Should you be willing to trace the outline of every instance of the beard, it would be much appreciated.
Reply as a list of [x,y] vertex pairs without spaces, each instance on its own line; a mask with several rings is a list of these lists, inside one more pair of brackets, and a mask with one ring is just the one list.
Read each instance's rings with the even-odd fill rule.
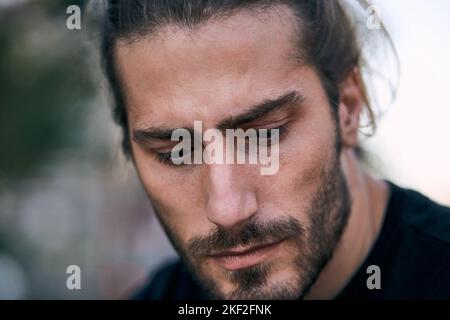
[[[193,276],[197,281],[213,299],[301,299],[307,294],[321,272],[331,258],[338,244],[347,223],[351,208],[351,202],[350,193],[336,152],[330,164],[320,173],[320,181],[312,196],[306,209],[306,214],[309,219],[309,224],[305,226],[293,217],[278,217],[265,222],[256,220],[253,215],[244,226],[237,231],[228,230],[218,226],[207,235],[193,238],[184,247],[182,242],[164,220],[155,205],[155,211],[172,244]],[[296,255],[292,262],[295,272],[295,276],[284,282],[270,282],[270,273],[274,264],[264,263],[238,270],[223,271],[227,281],[234,285],[234,291],[227,293],[223,293],[217,280],[202,269],[203,258],[212,252],[231,249],[241,246],[250,246],[263,243],[280,241],[286,239],[296,248]]]

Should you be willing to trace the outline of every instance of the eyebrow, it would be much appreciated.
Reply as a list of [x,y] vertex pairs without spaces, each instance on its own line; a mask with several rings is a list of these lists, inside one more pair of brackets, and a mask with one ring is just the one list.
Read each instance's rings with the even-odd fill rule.
[[224,130],[230,128],[236,128],[246,123],[254,121],[264,117],[271,113],[281,109],[292,105],[297,102],[304,102],[306,98],[298,91],[291,91],[287,93],[282,95],[277,98],[273,99],[268,99],[252,107],[246,112],[237,116],[232,116],[224,120],[220,121],[217,127],[220,130]]
[[[298,91],[293,90],[274,99],[267,99],[260,103],[249,108],[249,110],[242,114],[236,116],[232,116],[219,122],[216,127],[222,131],[229,128],[236,128],[244,124],[264,117],[271,113],[286,107],[291,106],[295,103],[299,102],[300,103],[307,99]],[[133,140],[138,143],[145,143],[154,140],[170,140],[173,132],[179,128],[156,128],[136,129],[133,130]],[[190,132],[191,136],[193,136],[194,132],[193,128],[183,128]]]
[[[171,140],[172,135],[174,131],[178,129],[178,128],[174,129],[170,128],[148,128],[144,129],[137,129],[133,130],[133,140],[138,143],[144,143],[153,140]],[[183,128],[190,132],[190,133],[192,137],[194,133],[193,129],[189,128]]]

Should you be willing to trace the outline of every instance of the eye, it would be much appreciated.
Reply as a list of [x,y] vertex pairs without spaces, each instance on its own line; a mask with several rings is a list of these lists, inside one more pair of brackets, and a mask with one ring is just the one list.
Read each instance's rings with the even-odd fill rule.
[[239,152],[244,152],[247,154],[253,150],[253,152],[259,152],[261,146],[269,147],[274,144],[280,143],[283,137],[287,135],[289,127],[289,123],[286,123],[280,126],[269,128],[256,128],[256,134],[255,139],[245,139],[244,149],[239,148]]
[[168,165],[174,165],[173,161],[172,163],[171,152],[167,152],[165,153],[156,153],[155,156],[156,159],[163,164]]
[[182,160],[182,159],[193,156],[193,151],[191,148],[191,152],[184,154],[184,150],[182,149],[181,149],[176,159],[181,161],[181,163],[179,164],[174,163],[174,159],[175,160],[172,156],[172,149],[170,152],[166,152],[160,153],[162,152],[156,152],[155,155],[156,160],[160,162],[165,165],[177,167],[180,167],[186,165]]
[[[273,144],[276,137],[278,137],[278,141],[281,141],[283,137],[287,135],[289,127],[289,122],[278,127],[270,128],[258,129],[257,131],[258,143],[266,141],[267,145],[269,146]],[[259,130],[264,130],[267,132],[263,135],[260,134],[263,133]]]
[[[277,136],[279,143],[283,137],[287,135],[289,128],[289,122],[280,126],[272,128],[262,128],[256,129],[256,141],[254,140],[258,146],[261,143],[263,143],[267,146],[271,146],[273,144],[277,142],[275,140]],[[168,166],[179,167],[185,166],[189,164],[182,160],[188,157],[192,157],[190,163],[193,163],[194,145],[192,145],[190,152],[184,154],[184,149],[181,149],[178,155],[175,159],[172,156],[172,149],[168,152],[155,152],[155,156],[156,160],[163,164]],[[249,147],[252,140],[246,139],[244,146],[244,151],[248,154],[250,148]],[[178,160],[181,162],[180,164],[174,163],[174,160]],[[262,130],[266,131],[262,134]]]

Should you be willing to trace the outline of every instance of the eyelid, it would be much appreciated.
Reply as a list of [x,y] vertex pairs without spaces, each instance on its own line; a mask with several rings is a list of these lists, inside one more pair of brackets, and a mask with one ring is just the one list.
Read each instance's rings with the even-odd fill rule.
[[267,130],[279,128],[287,122],[291,122],[291,115],[288,115],[280,119],[274,120],[259,121],[254,123],[254,125],[249,124],[245,127],[249,128],[253,128],[257,130],[260,129],[269,129]]
[[[157,160],[166,165],[177,167],[180,167],[188,165],[188,164],[183,163],[179,164],[174,164],[172,160],[172,150],[174,149],[172,149],[168,152],[155,152],[154,151],[156,160]],[[180,158],[184,158],[187,157],[192,156],[192,149],[191,152],[190,152],[182,157],[178,157]]]
[[145,145],[146,149],[156,152],[164,153],[165,152],[169,150],[170,150],[174,149],[172,148],[179,142],[167,140],[169,141],[163,141],[156,143],[149,143]]
[[155,158],[160,162],[166,165],[178,167],[182,166],[184,164],[177,165],[173,163],[171,155],[171,152],[167,152],[163,153],[155,153]]
[[269,136],[265,139],[259,136],[258,135],[259,139],[269,140],[267,141],[272,141],[273,139],[271,130],[277,129],[278,131],[279,142],[280,140],[286,135],[289,129],[290,123],[291,122],[287,122],[282,125],[276,127],[268,128],[263,128],[267,130],[267,134],[270,135],[270,138]]
[[259,130],[266,129],[270,134],[270,130],[272,130],[277,129],[281,131],[285,129],[289,126],[292,121],[278,121],[275,123],[271,123],[271,125],[264,126],[260,126],[253,128],[258,131]]
[[[166,165],[176,167],[181,167],[186,166],[186,164],[182,164],[178,165],[174,164],[172,161],[171,155],[172,151],[166,152],[160,152],[154,151],[156,160]],[[281,140],[288,132],[291,122],[292,121],[288,121],[281,125],[269,127],[259,128],[255,128],[256,130],[265,129],[267,130],[270,135],[270,130],[276,129],[280,130],[278,132],[279,138],[279,142],[281,142]],[[269,145],[270,145],[273,138],[272,139],[272,135],[265,140],[269,141]],[[189,156],[190,155],[185,155],[185,157]]]

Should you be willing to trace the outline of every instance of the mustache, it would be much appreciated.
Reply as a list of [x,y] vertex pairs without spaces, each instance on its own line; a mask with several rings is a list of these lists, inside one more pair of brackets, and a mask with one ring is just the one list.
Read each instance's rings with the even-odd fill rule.
[[188,244],[188,251],[194,256],[208,255],[214,252],[232,249],[240,246],[255,245],[263,243],[279,241],[290,237],[299,236],[303,234],[305,230],[301,223],[296,219],[292,217],[280,217],[267,222],[263,222],[254,220],[249,220],[247,224],[238,231],[231,231],[219,226],[214,229],[209,235],[205,236],[196,237],[190,240]]

